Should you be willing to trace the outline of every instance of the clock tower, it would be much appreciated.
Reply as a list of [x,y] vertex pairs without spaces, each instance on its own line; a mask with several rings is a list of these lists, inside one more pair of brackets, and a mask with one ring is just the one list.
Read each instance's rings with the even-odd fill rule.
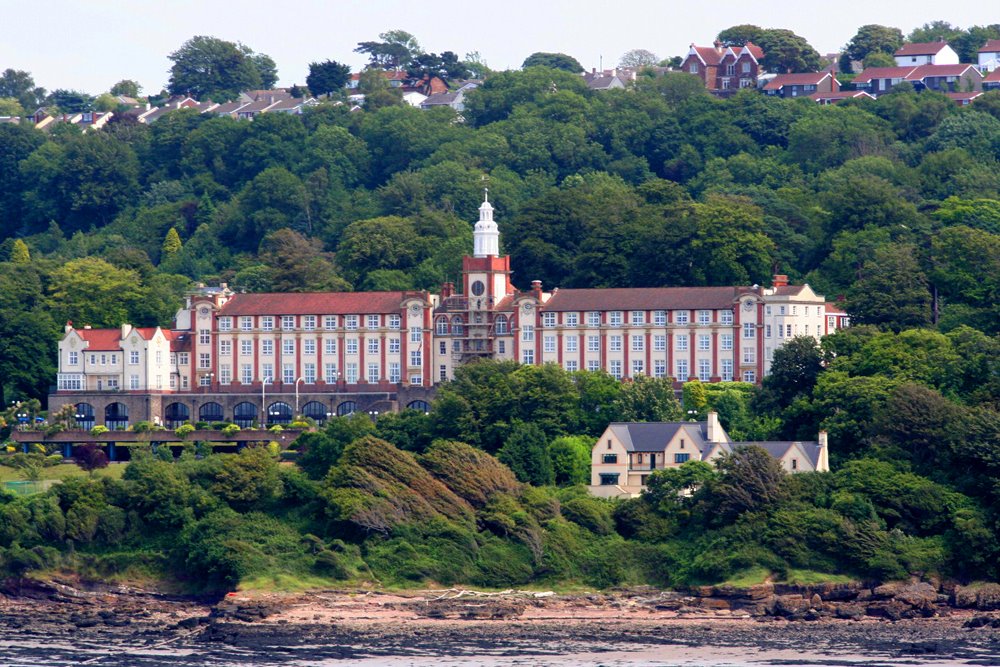
[[498,227],[493,218],[494,209],[488,200],[488,189],[484,193],[484,200],[479,209],[479,221],[475,224],[473,256],[463,256],[462,277],[462,308],[465,327],[457,350],[459,358],[464,362],[473,357],[492,356],[494,332],[493,328],[494,308],[503,299],[514,291],[510,279],[510,256],[500,256],[500,237]]

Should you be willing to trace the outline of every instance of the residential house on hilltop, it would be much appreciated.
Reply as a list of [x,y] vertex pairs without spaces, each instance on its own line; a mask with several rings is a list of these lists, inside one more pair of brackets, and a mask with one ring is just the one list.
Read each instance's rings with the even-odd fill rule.
[[1000,39],[990,39],[978,51],[978,67],[983,72],[992,72],[1000,67]]
[[815,73],[805,73],[779,74],[766,83],[763,88],[764,94],[787,98],[811,96],[815,93],[835,93],[840,91],[840,85],[836,78],[829,72],[819,72]]
[[982,90],[987,91],[1000,90],[1000,67],[991,71],[982,81]]
[[864,91],[858,91],[850,90],[846,91],[842,90],[838,92],[816,93],[809,96],[809,98],[821,105],[825,105],[836,104],[843,100],[850,99],[866,98],[872,100],[876,99],[872,95]]
[[927,89],[943,92],[974,92],[982,89],[983,76],[975,66],[968,64],[925,64],[911,67],[869,68],[857,75],[853,81],[855,88],[869,93],[874,96],[891,91],[895,86],[904,81],[911,83],[917,91]]
[[760,61],[764,55],[762,50],[750,41],[741,47],[725,47],[717,40],[713,47],[704,47],[691,44],[689,51],[681,66],[681,70],[698,76],[711,93],[725,97],[740,88],[751,88],[756,87],[761,68]]
[[716,412],[709,412],[705,422],[631,422],[610,424],[593,446],[592,451],[590,493],[600,497],[635,497],[645,489],[648,476],[652,471],[679,467],[690,460],[711,462],[742,447],[757,446],[768,452],[788,473],[829,471],[828,441],[826,432],[820,431],[816,441],[790,441],[734,442],[724,430]]
[[893,54],[896,64],[901,67],[910,66],[916,66],[928,64],[935,65],[956,65],[960,62],[958,54],[945,42],[917,43],[910,43],[904,45]]
[[[622,89],[626,87],[626,79],[624,75],[620,76],[617,69],[607,70],[600,72],[593,68],[591,72],[584,72],[582,76],[587,84],[588,88],[592,90],[599,90]],[[632,79],[634,81],[634,73]]]
[[955,93],[949,92],[944,94],[955,102],[958,106],[962,107],[967,106],[970,104],[976,99],[982,96],[982,91],[977,91],[973,92],[963,92]]

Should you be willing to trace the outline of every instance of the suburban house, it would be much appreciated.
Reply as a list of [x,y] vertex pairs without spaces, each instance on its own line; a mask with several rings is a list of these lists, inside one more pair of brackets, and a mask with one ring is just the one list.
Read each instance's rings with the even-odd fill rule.
[[711,462],[742,447],[753,446],[761,447],[780,463],[783,469],[788,473],[829,471],[827,432],[820,431],[816,441],[733,442],[721,425],[717,413],[709,412],[705,422],[643,422],[611,423],[592,448],[591,483],[589,490],[593,495],[601,497],[637,497],[645,488],[648,476],[653,471],[678,467],[691,460]]
[[422,104],[428,97],[428,96],[420,92],[414,91],[410,91],[403,94],[402,98],[404,103],[415,108],[420,108]]
[[809,98],[821,105],[826,105],[835,104],[847,99],[857,99],[862,98],[874,100],[875,98],[870,94],[864,91],[853,91],[855,90],[846,91],[842,90],[838,92],[816,93],[809,96]]
[[98,329],[68,325],[60,345],[57,389],[49,398],[50,410],[72,403],[78,415],[91,415],[90,427],[102,418],[117,426],[127,419],[168,422],[232,420],[242,427],[257,421],[287,424],[297,412],[319,421],[360,410],[425,409],[436,384],[453,378],[457,367],[481,359],[514,361],[527,365],[556,364],[568,371],[603,370],[620,380],[642,375],[672,379],[675,390],[694,377],[706,382],[757,382],[769,372],[773,352],[795,336],[821,337],[849,324],[848,316],[805,285],[789,285],[787,276],[774,275],[771,285],[543,290],[540,280],[523,292],[511,284],[511,258],[500,253],[500,235],[491,203],[484,199],[474,229],[472,254],[462,258],[461,288],[446,282],[437,294],[421,291],[287,293],[236,293],[225,286],[193,290],[170,330]]
[[1000,90],[1000,67],[991,71],[982,81],[982,87],[983,91],[987,91]]
[[815,73],[803,73],[781,74],[776,75],[764,85],[763,90],[765,94],[787,98],[800,97],[807,97],[816,93],[824,93],[839,92],[840,85],[837,79],[830,72],[819,72]]
[[869,68],[858,74],[853,81],[855,87],[874,96],[891,91],[895,86],[904,81],[911,83],[917,91],[927,89],[943,92],[969,92],[982,90],[983,76],[975,66],[968,64],[926,64],[910,67]]
[[461,91],[456,92],[438,93],[429,96],[424,99],[420,105],[420,109],[428,109],[447,106],[458,112],[464,111],[464,100],[465,94]]
[[967,106],[983,94],[980,90],[973,92],[964,92],[956,93],[950,92],[944,94],[955,102],[959,106]]
[[740,88],[755,88],[760,71],[760,61],[763,57],[763,51],[750,41],[741,47],[725,47],[717,40],[713,47],[702,47],[691,44],[687,55],[681,65],[681,70],[698,76],[711,93],[723,96],[730,94]]
[[599,72],[594,69],[590,72],[584,72],[582,76],[587,84],[588,88],[592,90],[599,90],[622,89],[626,87],[626,79],[618,74],[618,70],[606,70]]
[[986,42],[983,47],[978,50],[978,68],[983,72],[992,72],[1000,67],[1000,39],[991,39]]
[[906,80],[911,82],[917,90],[928,89],[943,92],[971,92],[981,90],[983,76],[977,68],[970,64],[955,64],[953,65],[925,65],[918,67],[912,72],[906,76]]
[[959,56],[945,41],[939,42],[906,44],[894,53],[896,64],[901,67],[910,66],[916,66],[928,64],[937,65],[944,65],[959,64]]

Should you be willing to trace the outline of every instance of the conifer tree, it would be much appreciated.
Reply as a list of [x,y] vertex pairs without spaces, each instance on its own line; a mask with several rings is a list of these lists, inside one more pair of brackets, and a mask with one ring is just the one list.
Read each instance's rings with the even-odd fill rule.
[[11,248],[10,257],[10,261],[15,264],[23,265],[31,262],[30,252],[28,247],[22,239],[15,239]]
[[171,227],[166,234],[162,247],[163,256],[169,256],[174,254],[181,250],[182,246],[182,243],[176,228]]

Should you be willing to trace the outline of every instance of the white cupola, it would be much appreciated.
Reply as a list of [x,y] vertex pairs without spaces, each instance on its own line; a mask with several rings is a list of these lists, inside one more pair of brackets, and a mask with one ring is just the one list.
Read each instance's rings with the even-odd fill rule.
[[479,220],[474,227],[474,257],[499,257],[499,232],[497,224],[493,221],[493,207],[488,201],[488,187],[484,191],[484,201],[479,208]]

